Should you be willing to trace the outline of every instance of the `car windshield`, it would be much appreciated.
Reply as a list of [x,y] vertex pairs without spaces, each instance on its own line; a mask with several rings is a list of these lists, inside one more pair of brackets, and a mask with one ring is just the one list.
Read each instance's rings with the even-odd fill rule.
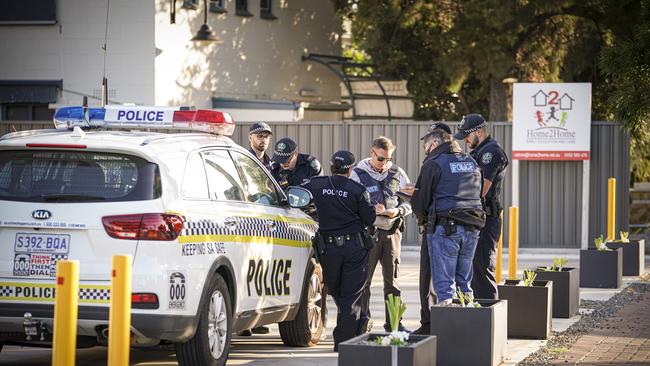
[[80,152],[33,150],[19,150],[17,151],[0,151],[0,200],[35,202],[102,202],[148,200],[159,198],[161,194],[160,174],[157,165],[138,157],[120,154],[99,152]]

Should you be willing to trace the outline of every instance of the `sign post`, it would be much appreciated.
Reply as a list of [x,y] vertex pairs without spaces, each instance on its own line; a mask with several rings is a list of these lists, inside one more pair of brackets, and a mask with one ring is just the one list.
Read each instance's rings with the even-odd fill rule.
[[566,161],[583,161],[582,188],[581,247],[586,250],[588,245],[589,213],[589,169],[591,130],[591,83],[515,83],[513,91],[513,114],[512,151],[513,165],[512,170],[512,204],[519,206],[519,160]]

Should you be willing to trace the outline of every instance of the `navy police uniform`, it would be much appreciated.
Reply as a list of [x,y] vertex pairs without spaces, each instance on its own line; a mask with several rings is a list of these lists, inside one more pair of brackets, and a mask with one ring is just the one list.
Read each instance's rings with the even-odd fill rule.
[[[333,332],[335,350],[339,349],[338,344],[365,332],[368,319],[361,309],[361,298],[367,275],[368,251],[364,243],[365,227],[372,225],[375,219],[375,209],[364,186],[351,180],[345,175],[315,177],[301,186],[310,191],[319,214],[319,230],[317,235],[321,238],[318,256],[322,267],[325,283],[337,306],[337,325]],[[332,157],[332,167],[350,170],[354,163],[354,157],[349,151],[339,151]]]
[[[320,162],[314,157],[309,155],[297,153],[297,148],[297,144],[291,138],[282,138],[274,146],[273,163],[270,170],[274,178],[279,184],[284,191],[290,186],[299,186],[313,177],[322,175],[322,168]],[[294,169],[283,169],[280,164],[288,162],[296,152],[297,160]]]
[[[481,230],[473,264],[474,275],[472,282],[472,286],[477,298],[496,299],[498,296],[496,278],[496,251],[502,225],[500,196],[505,176],[505,170],[509,163],[506,153],[496,140],[488,136],[473,149],[470,154],[479,165],[484,179],[492,182],[490,188],[483,199],[486,215],[486,226]],[[455,138],[463,139],[473,131],[486,126],[485,120],[479,114],[471,114],[465,117]]]

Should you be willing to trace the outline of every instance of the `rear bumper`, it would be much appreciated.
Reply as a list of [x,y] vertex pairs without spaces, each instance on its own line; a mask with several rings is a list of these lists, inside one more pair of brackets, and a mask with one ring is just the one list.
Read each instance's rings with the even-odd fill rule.
[[[195,333],[198,322],[198,317],[194,316],[159,314],[154,313],[148,314],[131,312],[131,326],[134,331],[148,338],[178,342],[186,341]],[[51,304],[34,304],[0,303],[0,337],[6,338],[8,334],[23,333],[24,313],[30,312],[33,320],[42,320],[51,325],[55,307]],[[109,307],[79,306],[78,311],[78,319],[79,335],[96,335],[95,327],[108,325],[109,319]],[[20,336],[20,340],[25,340],[24,336]]]

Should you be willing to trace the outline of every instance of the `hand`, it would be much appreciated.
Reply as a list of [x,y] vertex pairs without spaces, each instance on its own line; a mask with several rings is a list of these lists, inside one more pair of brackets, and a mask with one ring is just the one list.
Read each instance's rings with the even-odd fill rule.
[[392,209],[384,210],[384,212],[382,214],[390,218],[394,218],[398,216],[399,214],[399,210],[398,208],[394,208]]
[[383,214],[386,210],[384,205],[382,204],[376,204],[375,207],[375,211],[377,215],[379,215]]
[[400,190],[402,192],[408,195],[413,195],[413,194],[415,190],[415,185],[411,183],[407,184],[406,185],[406,186]]

